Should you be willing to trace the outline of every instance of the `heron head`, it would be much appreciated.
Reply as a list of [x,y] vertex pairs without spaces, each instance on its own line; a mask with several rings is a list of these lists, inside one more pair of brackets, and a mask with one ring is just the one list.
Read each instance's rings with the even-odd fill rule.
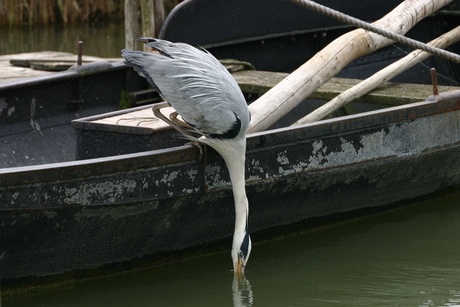
[[234,268],[234,274],[244,274],[245,267],[247,263],[251,250],[252,245],[251,240],[246,228],[243,234],[235,234],[233,244],[232,252],[232,256]]

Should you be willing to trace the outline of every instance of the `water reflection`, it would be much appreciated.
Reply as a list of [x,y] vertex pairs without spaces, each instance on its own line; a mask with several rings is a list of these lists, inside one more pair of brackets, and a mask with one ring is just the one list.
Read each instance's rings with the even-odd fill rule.
[[253,292],[249,280],[243,275],[234,275],[233,284],[232,282],[233,303],[234,307],[249,307],[253,305],[253,299],[254,301]]

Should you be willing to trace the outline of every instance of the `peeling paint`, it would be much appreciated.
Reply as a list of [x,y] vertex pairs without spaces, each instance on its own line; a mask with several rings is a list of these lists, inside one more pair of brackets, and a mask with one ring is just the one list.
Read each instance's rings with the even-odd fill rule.
[[10,203],[11,205],[15,204],[17,197],[18,199],[19,193],[20,192],[16,192],[11,195]]
[[261,180],[266,177],[264,177],[253,175],[251,175],[247,177],[246,180],[249,181],[256,181]]
[[289,160],[286,155],[287,154],[287,150],[284,151],[279,153],[278,154],[277,159],[278,163],[280,163],[282,165],[287,165],[289,164]]
[[41,129],[39,124],[37,120],[36,119],[36,102],[35,98],[32,98],[30,106],[30,125],[32,129],[40,132]]
[[196,169],[191,169],[187,171],[187,174],[192,181],[195,180],[196,175],[198,174],[198,170]]
[[[288,157],[289,153],[289,149],[279,152],[277,158],[278,165],[277,174],[267,174],[266,179],[272,177],[285,176],[289,174],[353,164],[388,157],[401,157],[407,155],[414,155],[419,154],[428,149],[438,147],[453,142],[448,136],[456,133],[453,131],[444,131],[446,125],[439,124],[439,119],[429,117],[419,119],[401,124],[394,124],[375,132],[362,135],[360,139],[359,144],[355,144],[344,136],[340,138],[340,150],[331,151],[325,144],[326,140],[317,139],[311,144],[312,148],[311,154],[305,157],[297,156],[297,161],[291,161]],[[253,159],[251,163],[256,171],[259,170],[257,161]],[[448,125],[455,130],[457,125]],[[256,176],[251,179],[257,179]]]
[[[261,173],[259,174],[264,174],[266,173],[263,167],[263,166],[260,165],[260,161],[258,160],[252,159],[250,163],[251,167],[253,171],[257,170]],[[252,176],[251,180],[261,179],[264,177]]]
[[107,202],[115,202],[120,199],[128,192],[129,193],[133,191],[137,186],[137,182],[133,180],[118,180],[114,181],[108,181],[96,183],[87,184],[83,184],[80,189],[72,188],[65,188],[61,187],[60,189],[65,189],[64,194],[65,196],[63,200],[64,204],[72,204],[89,205],[93,203],[93,199],[97,196],[104,195]]
[[211,188],[219,188],[227,186],[231,184],[229,181],[223,179],[221,175],[224,170],[219,166],[209,166],[207,165],[205,169],[206,174],[208,179],[212,179],[213,180],[207,184]]
[[169,186],[171,186],[171,182],[178,177],[179,172],[178,171],[174,171],[169,174],[164,174],[162,180],[161,178],[160,182],[165,183]]
[[6,102],[6,98],[0,98],[0,116],[2,113],[4,109],[5,111],[8,107],[8,103]]

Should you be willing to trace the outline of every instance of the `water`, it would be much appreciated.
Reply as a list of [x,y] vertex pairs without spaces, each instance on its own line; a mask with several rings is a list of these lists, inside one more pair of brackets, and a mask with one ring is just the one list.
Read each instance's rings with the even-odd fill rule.
[[118,22],[96,22],[68,27],[61,25],[37,26],[11,27],[0,27],[0,55],[42,51],[53,51],[68,52],[76,54],[78,41],[82,40],[84,44],[83,51],[84,55],[98,56],[110,58],[117,57],[121,57],[120,50],[125,47],[124,26],[123,20]]
[[459,204],[460,194],[432,200],[404,209],[332,227],[295,235],[272,241],[255,244],[247,269],[245,281],[233,281],[230,256],[228,252],[93,280],[4,301],[2,307],[53,306],[207,306],[460,306],[460,208]]

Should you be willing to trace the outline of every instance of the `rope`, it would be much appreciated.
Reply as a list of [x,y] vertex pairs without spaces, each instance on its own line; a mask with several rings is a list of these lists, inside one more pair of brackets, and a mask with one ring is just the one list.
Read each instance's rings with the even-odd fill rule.
[[407,45],[416,49],[420,49],[435,55],[460,64],[460,55],[438,48],[433,47],[415,40],[383,29],[358,19],[345,14],[309,0],[291,0],[291,1],[308,8],[317,12],[336,19],[345,23],[379,34],[397,42]]

